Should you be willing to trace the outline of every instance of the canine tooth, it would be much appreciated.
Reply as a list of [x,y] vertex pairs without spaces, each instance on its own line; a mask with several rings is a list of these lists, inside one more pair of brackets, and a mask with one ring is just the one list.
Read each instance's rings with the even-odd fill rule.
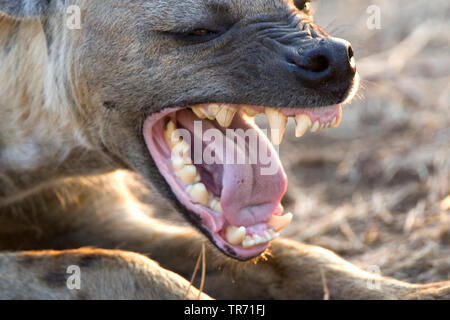
[[275,231],[277,232],[280,231],[289,225],[292,220],[293,216],[293,214],[291,213],[287,213],[281,216],[274,216],[268,221],[268,225]]
[[183,183],[187,185],[196,182],[198,176],[196,167],[193,165],[186,165],[181,168],[180,169],[175,171],[175,172],[178,177]]
[[305,114],[301,114],[296,116],[295,117],[296,125],[296,129],[295,133],[297,138],[298,138],[302,137],[311,126],[312,124],[312,122],[309,116]]
[[319,123],[317,120],[313,125],[311,129],[310,128],[311,133],[312,131],[313,133],[318,131],[319,129]]
[[228,226],[225,232],[225,236],[227,241],[231,244],[233,245],[237,245],[242,243],[245,237],[246,232],[246,228],[242,226],[240,227],[232,226]]
[[281,144],[286,127],[287,122],[287,118],[284,114],[277,110],[272,108],[266,108],[265,113],[271,128],[271,139],[273,144],[277,145]]
[[196,184],[188,186],[186,190],[195,201],[203,205],[208,205],[209,201],[209,194],[204,184],[202,183],[196,183]]
[[237,110],[230,108],[226,106],[223,106],[220,110],[215,116],[217,122],[223,127],[229,127],[235,115]]
[[223,213],[222,207],[221,206],[220,199],[213,197],[215,198],[212,198],[209,204],[209,207],[215,211],[221,213]]

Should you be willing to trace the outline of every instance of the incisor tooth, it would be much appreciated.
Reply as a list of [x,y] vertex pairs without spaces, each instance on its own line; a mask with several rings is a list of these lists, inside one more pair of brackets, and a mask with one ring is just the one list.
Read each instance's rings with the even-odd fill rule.
[[242,110],[249,116],[252,117],[257,116],[255,115],[259,114],[259,112],[253,109],[246,107],[245,106]]
[[187,185],[192,183],[196,181],[198,176],[196,167],[193,165],[186,165],[179,169],[180,170],[175,170],[175,172],[177,176],[183,183]]
[[199,107],[193,107],[192,110],[200,119],[204,119],[207,118],[210,120],[215,120],[215,115],[213,115],[210,111],[208,106],[208,109],[203,108]]
[[196,183],[196,184],[188,186],[186,190],[195,201],[203,205],[208,205],[209,201],[209,194],[204,184],[202,183]]
[[221,107],[219,105],[215,104],[210,104],[208,107],[208,109],[209,113],[210,113],[215,117],[221,109]]
[[206,115],[203,109],[199,107],[194,107],[190,109],[192,109],[192,110],[195,114],[195,115],[201,119],[205,119],[206,117]]
[[271,128],[271,139],[273,144],[278,145],[282,142],[283,137],[286,127],[287,122],[287,118],[284,114],[277,110],[272,108],[266,108],[265,113]]
[[242,246],[245,248],[247,248],[255,245],[256,244],[254,240],[249,236],[245,236],[244,240],[242,242]]
[[295,134],[296,132],[296,137],[302,137],[307,131],[311,127],[312,123],[312,122],[309,116],[305,114],[300,114],[295,117],[296,125],[296,129]]
[[263,238],[258,235],[255,235],[252,237],[253,239],[254,242],[255,240],[255,244],[259,244],[265,242],[264,238]]
[[232,226],[228,226],[225,233],[226,240],[231,244],[233,245],[237,245],[242,243],[245,237],[246,232],[246,228],[242,226],[240,227]]
[[216,121],[223,127],[229,127],[235,115],[236,111],[235,109],[227,107],[228,106],[223,106],[219,112],[215,115]]
[[310,131],[314,133],[315,131],[316,133],[319,129],[319,123],[317,120],[313,125]]
[[292,220],[293,216],[293,214],[291,213],[287,213],[281,216],[274,216],[268,221],[268,225],[274,230],[277,232],[283,229],[289,225]]

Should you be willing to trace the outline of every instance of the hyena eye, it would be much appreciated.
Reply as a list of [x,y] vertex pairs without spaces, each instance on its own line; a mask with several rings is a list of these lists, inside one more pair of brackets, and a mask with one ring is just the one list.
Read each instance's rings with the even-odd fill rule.
[[212,36],[217,34],[219,32],[215,30],[205,29],[197,29],[192,31],[188,34],[191,36],[203,37],[204,36]]
[[174,37],[178,40],[190,44],[196,44],[210,41],[218,37],[222,34],[223,31],[210,28],[199,28],[195,29],[183,31],[179,31],[165,32]]

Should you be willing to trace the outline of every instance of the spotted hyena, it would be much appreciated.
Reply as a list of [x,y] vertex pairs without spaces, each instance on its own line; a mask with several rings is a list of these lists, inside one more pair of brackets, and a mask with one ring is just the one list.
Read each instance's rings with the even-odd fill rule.
[[[276,237],[293,216],[283,211],[280,201],[286,190],[287,178],[275,149],[282,139],[288,116],[297,120],[296,134],[337,126],[340,120],[342,103],[350,101],[359,84],[352,47],[347,41],[331,37],[313,22],[309,1],[275,0],[99,0],[0,0],[0,251],[0,298],[184,298],[189,284],[186,280],[204,243],[207,259],[205,292],[215,298],[323,298],[322,277],[326,277],[330,298],[449,298],[449,284],[412,285],[364,272],[327,250]],[[150,206],[142,200],[144,185],[155,189],[201,232],[149,219]],[[271,127],[271,142],[252,119],[258,113],[265,113]],[[231,152],[254,160],[239,163],[227,158]],[[206,162],[201,156],[214,148],[214,161]],[[200,292],[192,287],[186,298],[197,298]],[[372,291],[367,281],[379,281],[379,289]],[[208,132],[216,139],[206,139]]]

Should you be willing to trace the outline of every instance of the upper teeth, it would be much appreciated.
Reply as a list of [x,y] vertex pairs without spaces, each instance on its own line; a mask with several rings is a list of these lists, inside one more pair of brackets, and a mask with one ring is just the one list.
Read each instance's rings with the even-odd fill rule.
[[287,122],[287,118],[283,113],[276,109],[270,108],[266,108],[265,113],[271,128],[271,135],[272,143],[276,145],[279,145],[282,141],[284,133],[286,128]]
[[[201,119],[207,118],[211,120],[216,120],[221,126],[226,128],[230,126],[238,109],[232,106],[215,104],[211,104],[206,107],[192,107],[192,111]],[[340,114],[326,123],[322,123],[317,120],[313,122],[309,114],[295,114],[296,128],[295,133],[297,137],[301,137],[309,130],[312,132],[316,132],[323,129],[338,126],[340,122]],[[264,110],[271,129],[271,139],[273,144],[278,145],[282,142],[288,120],[288,116],[284,115],[280,110],[272,108],[265,108]],[[257,109],[250,107],[242,107],[241,110],[251,117],[255,116],[260,113]],[[168,128],[168,130],[172,130],[172,128]]]
[[222,106],[215,116],[216,117],[216,121],[223,127],[228,127],[230,126],[235,115],[237,110],[226,106]]
[[255,115],[259,114],[259,111],[257,111],[253,109],[246,107],[245,106],[242,110],[249,116],[252,117],[257,116]]
[[310,131],[314,133],[315,132],[319,130],[320,128],[319,122],[317,120],[312,126],[311,130]]
[[214,106],[220,107],[216,105],[210,105],[208,109],[206,109],[199,107],[193,107],[192,109],[195,114],[201,119],[203,119],[207,118],[210,120],[215,120],[215,117],[216,113],[214,113],[209,109],[216,107]]
[[296,137],[302,137],[311,126],[312,124],[310,117],[304,114],[300,114],[295,117],[296,125],[296,132],[295,130]]

